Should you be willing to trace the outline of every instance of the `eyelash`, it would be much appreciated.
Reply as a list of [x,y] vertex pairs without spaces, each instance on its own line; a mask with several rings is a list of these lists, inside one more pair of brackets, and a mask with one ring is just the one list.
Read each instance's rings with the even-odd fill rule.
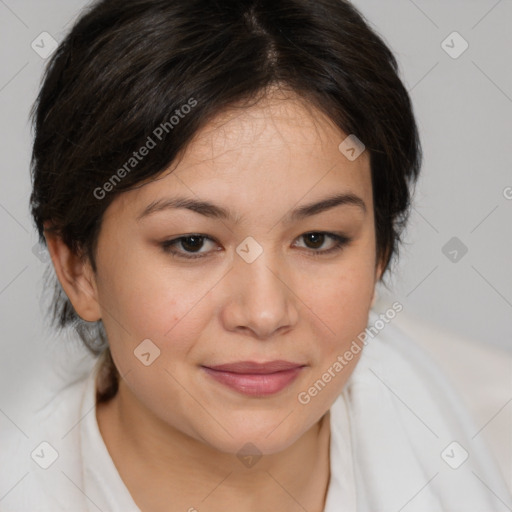
[[[321,251],[312,249],[307,249],[313,257],[318,257],[342,251],[341,250],[351,242],[351,239],[343,235],[339,235],[334,233],[318,231],[311,231],[299,236],[298,238],[313,234],[318,235],[325,235],[334,241],[334,246],[330,249]],[[189,235],[180,237],[162,242],[161,246],[165,253],[170,254],[174,257],[179,259],[190,260],[203,258],[209,255],[209,253],[203,253],[186,256],[184,254],[173,249],[173,247],[183,240],[194,237],[214,241],[216,241],[206,235],[196,234],[191,234]],[[192,253],[184,253],[187,254],[194,254]]]

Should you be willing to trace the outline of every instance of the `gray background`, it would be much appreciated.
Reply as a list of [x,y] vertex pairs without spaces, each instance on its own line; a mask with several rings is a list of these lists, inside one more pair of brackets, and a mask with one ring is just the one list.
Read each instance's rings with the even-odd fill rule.
[[[397,0],[359,0],[354,2],[394,51],[399,61],[403,79],[412,96],[425,154],[423,173],[416,191],[415,204],[399,262],[389,291],[379,286],[379,295],[383,301],[400,300],[407,314],[475,340],[512,350],[512,228],[512,200],[505,197],[506,189],[512,199],[511,145],[512,85],[511,57],[512,53],[512,0],[477,0],[427,1]],[[89,359],[71,332],[58,335],[46,326],[44,306],[40,304],[45,264],[32,252],[37,238],[28,210],[30,187],[29,164],[31,137],[28,114],[35,97],[45,61],[31,47],[31,42],[45,30],[59,42],[86,2],[79,0],[0,0],[0,141],[2,153],[0,200],[0,225],[2,244],[2,264],[0,270],[1,351],[0,366],[0,412],[9,410],[8,402],[12,392],[24,399],[27,409],[67,374],[77,372],[72,362]],[[469,48],[455,60],[446,53],[440,44],[455,30],[469,43]],[[451,261],[443,252],[443,247],[454,236],[469,250],[461,259],[461,250],[456,247],[458,261]],[[22,422],[22,411],[3,417],[0,413],[0,421]]]

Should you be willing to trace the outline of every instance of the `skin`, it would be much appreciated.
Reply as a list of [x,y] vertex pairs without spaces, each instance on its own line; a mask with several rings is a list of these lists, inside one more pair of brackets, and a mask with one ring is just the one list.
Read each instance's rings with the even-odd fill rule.
[[[329,479],[330,409],[359,360],[360,352],[307,406],[298,402],[298,393],[309,389],[364,330],[382,265],[376,261],[375,232],[369,156],[367,150],[351,162],[337,148],[346,135],[320,113],[303,105],[295,96],[275,90],[254,107],[224,112],[199,132],[180,159],[161,176],[115,198],[104,215],[97,248],[97,274],[92,271],[89,262],[81,260],[56,236],[46,235],[56,274],[79,316],[88,321],[103,320],[115,363],[122,377],[117,396],[95,409],[99,428],[118,471],[142,511],[227,510],[323,510]],[[213,380],[200,367],[243,360],[265,361],[282,359],[307,365],[287,388],[267,397],[248,397]],[[164,210],[137,221],[137,217],[151,202],[177,194],[214,202],[233,211],[239,222],[209,218],[186,209]],[[356,194],[366,203],[366,212],[354,205],[342,205],[304,219],[284,224],[285,216],[295,208],[324,198],[336,192]],[[164,251],[161,242],[196,233],[210,236],[195,250],[208,256],[194,260],[179,259]],[[315,257],[313,253],[329,249],[336,244],[328,237],[316,242],[302,235],[320,231],[343,233],[352,240],[339,251]],[[134,349],[148,337],[160,350],[160,356],[146,367],[134,355]],[[235,250],[250,235],[264,251],[254,262],[248,264]],[[264,455],[251,467],[245,466],[235,454],[249,441]],[[173,248],[182,254],[194,254],[194,247],[177,243]]]

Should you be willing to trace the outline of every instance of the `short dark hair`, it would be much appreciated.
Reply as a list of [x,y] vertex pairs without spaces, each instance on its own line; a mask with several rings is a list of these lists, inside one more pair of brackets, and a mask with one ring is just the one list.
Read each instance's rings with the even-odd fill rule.
[[[256,104],[273,85],[289,89],[330,118],[345,134],[355,134],[369,150],[374,201],[377,259],[385,262],[385,272],[396,252],[409,214],[412,191],[421,167],[421,147],[409,95],[400,79],[397,62],[390,49],[353,5],[341,0],[99,0],[85,10],[49,60],[40,91],[31,113],[34,130],[34,140],[31,165],[33,184],[30,205],[41,243],[45,244],[43,223],[50,220],[52,228],[74,252],[88,257],[94,270],[96,244],[104,211],[118,194],[158,175],[177,158],[201,127],[227,108]],[[81,321],[55,278],[53,306],[53,321],[61,327]],[[96,354],[105,350],[107,342],[100,320],[88,330],[78,329],[83,342]],[[151,139],[159,126],[161,138],[143,160],[127,164],[131,156]]]

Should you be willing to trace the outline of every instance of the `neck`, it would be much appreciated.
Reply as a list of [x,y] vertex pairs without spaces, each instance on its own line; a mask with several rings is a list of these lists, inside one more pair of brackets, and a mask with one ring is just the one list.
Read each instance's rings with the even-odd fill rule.
[[173,427],[156,417],[137,400],[121,379],[117,395],[108,402],[97,406],[97,418],[99,428],[111,457],[134,500],[142,511],[178,511],[200,509],[205,505],[211,512],[225,510],[230,506],[248,512],[264,510],[302,508],[312,512],[323,511],[330,474],[329,446],[330,442],[330,415],[329,411],[294,443],[279,453],[262,456],[255,464],[249,460],[246,465],[235,455],[221,452]]

